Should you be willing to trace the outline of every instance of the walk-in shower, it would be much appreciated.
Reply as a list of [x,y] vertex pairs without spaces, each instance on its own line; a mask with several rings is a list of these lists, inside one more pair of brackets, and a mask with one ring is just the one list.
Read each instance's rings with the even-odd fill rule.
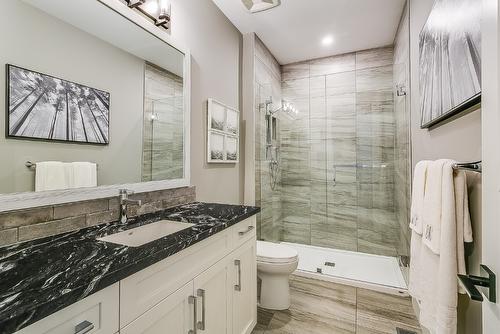
[[255,57],[256,145],[256,204],[262,208],[258,218],[258,239],[285,243],[299,252],[299,267],[296,274],[396,293],[406,293],[406,285],[401,264],[408,253],[409,238],[407,225],[409,193],[409,118],[407,113],[408,95],[398,93],[398,87],[407,87],[407,65],[398,59],[407,59],[403,53],[407,51],[400,45],[363,51],[279,66],[258,38]]

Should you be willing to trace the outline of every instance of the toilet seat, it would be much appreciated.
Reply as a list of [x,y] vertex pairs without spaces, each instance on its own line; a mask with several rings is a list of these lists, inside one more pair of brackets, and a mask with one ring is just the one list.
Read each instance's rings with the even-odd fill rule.
[[260,262],[281,264],[286,263],[292,263],[298,261],[298,252],[294,249],[280,244],[262,241],[257,241],[257,261]]

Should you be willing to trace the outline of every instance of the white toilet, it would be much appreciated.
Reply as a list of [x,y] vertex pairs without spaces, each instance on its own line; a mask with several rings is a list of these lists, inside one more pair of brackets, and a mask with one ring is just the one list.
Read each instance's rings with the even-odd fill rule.
[[261,241],[257,241],[257,276],[261,279],[260,300],[259,306],[266,309],[277,310],[284,310],[290,308],[290,298],[289,275],[296,270],[298,263],[298,254],[296,250],[287,246],[275,243]]

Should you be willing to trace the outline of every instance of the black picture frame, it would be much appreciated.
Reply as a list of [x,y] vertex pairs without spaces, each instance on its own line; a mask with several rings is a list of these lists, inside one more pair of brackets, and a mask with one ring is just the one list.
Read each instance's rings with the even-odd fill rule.
[[[9,139],[37,141],[52,142],[67,143],[85,145],[92,145],[107,146],[110,142],[110,130],[109,130],[111,122],[111,94],[107,91],[74,82],[48,74],[11,64],[6,64],[5,67],[6,82],[5,95],[5,138]],[[99,130],[100,135],[95,135],[103,141],[76,140],[70,139],[68,133],[66,139],[56,138],[47,138],[36,136],[20,135],[11,132],[11,112],[10,108],[11,90],[11,71],[14,69],[24,71],[55,80],[56,80],[80,89],[86,89],[108,95],[107,96],[106,113],[101,111],[101,122],[98,121],[93,109],[89,105],[88,109],[93,117],[95,122],[91,122],[93,126],[95,125]],[[83,116],[81,113],[81,120],[83,129],[86,128],[83,120]],[[102,124],[102,119],[106,119],[107,126]]]
[[[445,0],[435,0],[433,7],[419,35],[419,65],[420,115],[421,119],[420,129],[428,129],[434,127],[452,118],[457,118],[481,103],[481,65],[480,42],[480,7],[472,0],[461,0],[459,4]],[[455,24],[446,24],[448,22]]]

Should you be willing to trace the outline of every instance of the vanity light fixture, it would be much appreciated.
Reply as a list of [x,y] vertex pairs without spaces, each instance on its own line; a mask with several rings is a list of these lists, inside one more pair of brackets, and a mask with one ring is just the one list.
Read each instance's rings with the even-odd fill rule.
[[156,26],[164,28],[166,30],[170,30],[171,11],[171,7],[170,0],[125,0],[128,7],[136,10],[153,21]]

